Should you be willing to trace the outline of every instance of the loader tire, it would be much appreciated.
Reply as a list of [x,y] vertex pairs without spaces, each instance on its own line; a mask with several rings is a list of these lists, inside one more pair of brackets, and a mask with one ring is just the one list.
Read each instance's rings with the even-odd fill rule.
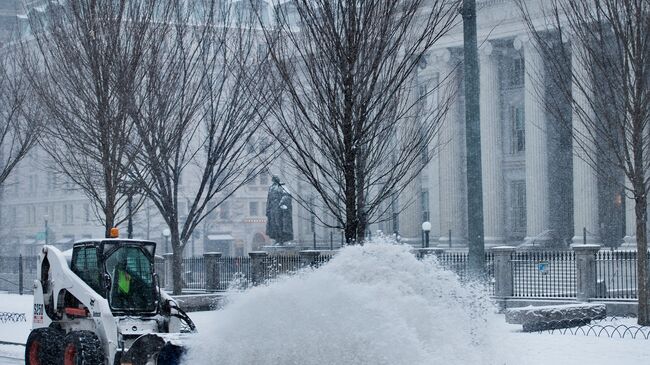
[[56,365],[61,364],[64,334],[60,331],[52,328],[38,328],[30,332],[25,347],[25,365]]
[[103,347],[100,340],[93,332],[87,331],[73,331],[65,336],[63,350],[63,365],[104,365],[104,360]]

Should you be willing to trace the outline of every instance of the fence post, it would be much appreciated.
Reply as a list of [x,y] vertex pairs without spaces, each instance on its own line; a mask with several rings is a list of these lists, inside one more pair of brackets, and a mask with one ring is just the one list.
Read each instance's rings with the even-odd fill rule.
[[299,256],[300,266],[301,268],[308,267],[316,267],[317,265],[317,259],[320,255],[320,252],[315,250],[301,250],[303,251],[299,251]]
[[253,285],[258,285],[264,282],[265,278],[265,260],[268,255],[268,253],[264,251],[254,251],[249,253],[250,260],[251,280]]
[[600,250],[601,246],[596,244],[589,244],[575,245],[570,245],[575,254],[576,276],[576,299],[582,302],[586,302],[591,298],[595,297],[596,293],[596,253]]
[[18,285],[19,294],[22,295],[23,293],[23,279],[24,275],[23,258],[22,254],[20,254],[19,257],[19,263],[18,267],[19,271]]
[[203,254],[204,260],[204,267],[206,278],[206,283],[205,287],[207,292],[214,292],[218,290],[220,282],[220,277],[222,262],[221,264],[221,260],[222,252],[209,252]]
[[173,253],[166,253],[162,255],[164,260],[164,286],[165,290],[169,291],[173,291]]
[[512,257],[516,250],[516,247],[506,246],[499,246],[491,249],[494,255],[493,260],[494,264],[495,290],[494,294],[497,299],[503,303],[503,299],[514,296],[514,285],[511,261]]

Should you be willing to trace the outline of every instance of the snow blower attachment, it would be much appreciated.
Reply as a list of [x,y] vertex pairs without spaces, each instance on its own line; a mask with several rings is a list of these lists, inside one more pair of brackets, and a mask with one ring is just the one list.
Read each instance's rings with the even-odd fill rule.
[[71,252],[63,253],[53,246],[44,246],[39,256],[37,278],[34,282],[33,328],[26,343],[25,364],[32,365],[62,364],[67,365],[168,365],[179,364],[185,348],[184,343],[196,330],[195,325],[170,296],[160,289],[154,269],[155,243],[149,241],[110,239],[76,241]]

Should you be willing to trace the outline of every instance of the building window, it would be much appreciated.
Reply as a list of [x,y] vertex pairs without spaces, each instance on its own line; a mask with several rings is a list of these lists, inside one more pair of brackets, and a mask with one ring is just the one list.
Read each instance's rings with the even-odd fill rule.
[[509,111],[510,117],[511,133],[510,154],[518,154],[525,151],[525,129],[524,112],[521,106],[511,106]]
[[74,223],[74,219],[73,206],[72,204],[65,204],[64,207],[64,224],[70,224]]
[[229,203],[227,202],[223,202],[220,207],[220,219],[222,219],[226,220],[230,218],[230,214]]
[[252,216],[258,216],[259,214],[259,203],[256,201],[251,201],[253,202],[249,202],[249,215]]
[[268,173],[266,172],[262,172],[260,175],[260,185],[268,185]]
[[521,180],[516,181],[512,181],[510,185],[510,205],[511,203],[510,212],[511,212],[510,216],[511,236],[516,237],[524,237],[526,233],[526,188],[525,181]]
[[85,203],[83,207],[84,207],[84,218],[85,222],[90,222],[90,208],[88,203]]
[[523,87],[524,85],[525,66],[524,59],[520,57],[514,57],[510,63],[510,67],[509,67],[507,75],[507,84],[508,88],[516,88]]

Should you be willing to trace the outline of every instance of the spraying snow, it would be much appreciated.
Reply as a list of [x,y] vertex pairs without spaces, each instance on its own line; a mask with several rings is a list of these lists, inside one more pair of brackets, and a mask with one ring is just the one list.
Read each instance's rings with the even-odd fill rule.
[[409,251],[409,247],[382,242],[344,248],[327,264],[316,270],[307,270],[264,286],[254,288],[237,296],[222,310],[211,314],[210,323],[200,322],[200,339],[190,347],[187,363],[263,364],[392,364],[494,364],[494,331],[505,331],[502,318],[497,317],[485,291],[461,285],[455,274],[442,269],[433,258],[419,262]]

